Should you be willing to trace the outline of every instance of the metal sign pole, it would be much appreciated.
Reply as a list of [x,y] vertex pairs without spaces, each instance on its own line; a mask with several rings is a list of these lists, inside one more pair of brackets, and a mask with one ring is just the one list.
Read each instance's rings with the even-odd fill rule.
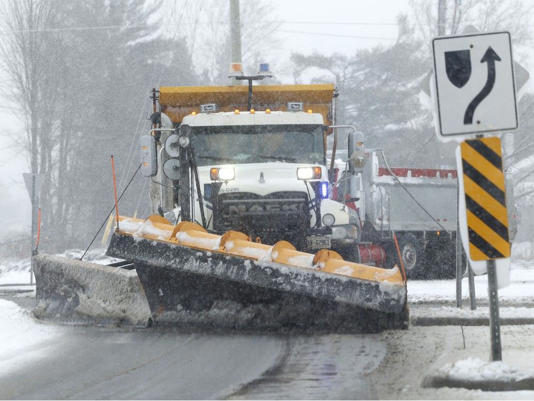
[[469,289],[470,302],[470,306],[471,310],[475,310],[476,308],[476,296],[475,291],[474,274],[470,264],[467,260],[468,277]]
[[487,260],[488,280],[488,292],[489,298],[490,320],[491,348],[491,355],[492,361],[501,361],[502,357],[499,312],[498,297],[498,293],[496,271],[496,264],[495,260]]
[[[460,234],[460,191],[458,186],[457,193],[457,216],[456,239],[456,300],[456,304],[458,308],[462,308],[462,246]],[[459,180],[458,183],[459,186]]]

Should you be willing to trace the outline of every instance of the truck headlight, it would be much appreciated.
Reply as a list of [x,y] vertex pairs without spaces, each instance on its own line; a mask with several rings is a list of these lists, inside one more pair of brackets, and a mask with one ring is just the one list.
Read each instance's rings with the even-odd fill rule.
[[227,167],[217,168],[215,167],[210,169],[210,176],[211,180],[216,181],[229,181],[234,179],[235,177],[235,171],[233,167]]
[[305,180],[320,179],[322,174],[322,170],[320,166],[315,166],[311,167],[301,167],[297,168],[297,178],[301,180]]
[[333,214],[327,213],[322,218],[322,222],[325,226],[330,227],[334,225],[335,221],[335,217]]

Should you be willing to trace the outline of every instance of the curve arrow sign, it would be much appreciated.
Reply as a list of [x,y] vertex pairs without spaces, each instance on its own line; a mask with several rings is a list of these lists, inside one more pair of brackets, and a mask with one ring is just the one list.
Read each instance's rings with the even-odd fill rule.
[[501,61],[501,59],[495,51],[489,46],[485,53],[480,62],[482,63],[486,62],[488,70],[486,83],[482,89],[475,97],[470,103],[467,108],[464,115],[464,125],[472,124],[473,120],[473,116],[476,109],[481,102],[489,95],[492,90],[494,86],[496,75],[495,61]]

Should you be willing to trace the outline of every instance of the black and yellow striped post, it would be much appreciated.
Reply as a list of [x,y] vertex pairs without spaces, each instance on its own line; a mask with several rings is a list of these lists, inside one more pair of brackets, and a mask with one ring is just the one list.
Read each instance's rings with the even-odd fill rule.
[[489,260],[501,258],[508,258],[510,254],[510,245],[508,235],[508,222],[505,198],[505,181],[502,166],[502,155],[500,138],[492,137],[464,141],[461,145],[464,184],[470,256],[472,260]]
[[508,231],[508,223],[505,193],[505,180],[502,165],[502,149],[500,137],[490,137],[463,141],[461,145],[462,166],[466,209],[466,215],[470,258],[476,261],[487,260],[489,303],[490,301],[490,324],[493,360],[502,360],[498,304],[496,269],[495,260],[501,258],[509,258],[511,252]]

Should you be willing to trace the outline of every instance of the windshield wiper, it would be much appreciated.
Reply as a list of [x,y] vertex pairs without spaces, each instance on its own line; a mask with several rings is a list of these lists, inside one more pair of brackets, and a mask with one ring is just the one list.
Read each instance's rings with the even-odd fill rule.
[[266,155],[255,155],[252,157],[258,157],[262,159],[271,160],[283,161],[288,162],[296,162],[298,161],[294,158],[282,156]]

